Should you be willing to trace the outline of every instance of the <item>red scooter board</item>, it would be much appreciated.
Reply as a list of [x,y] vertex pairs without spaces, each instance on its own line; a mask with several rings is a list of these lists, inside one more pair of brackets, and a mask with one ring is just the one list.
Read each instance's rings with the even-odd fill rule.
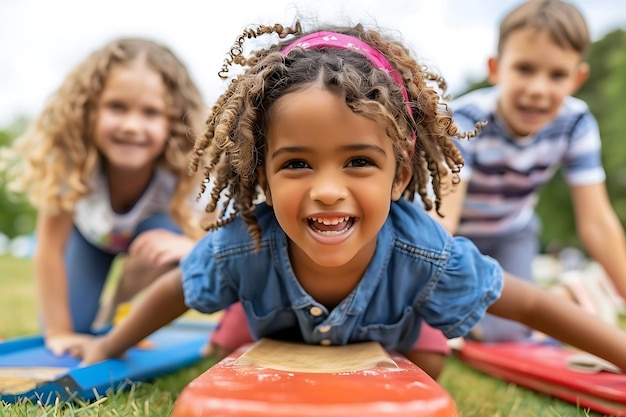
[[471,341],[465,341],[460,349],[455,351],[455,355],[462,361],[474,368],[487,374],[560,399],[600,413],[621,417],[626,417],[626,374],[602,371],[592,373],[571,369],[568,364],[578,353],[566,347],[547,344],[519,342],[503,343],[482,343]]
[[[412,416],[429,417],[458,417],[456,407],[449,393],[422,370],[400,354],[388,355],[378,343],[372,342],[366,348],[380,349],[387,359],[381,360],[374,357],[364,366],[347,363],[356,362],[366,363],[368,352],[364,356],[360,346],[351,345],[334,347],[316,346],[263,339],[255,344],[244,346],[203,373],[185,387],[177,399],[171,417],[198,417],[202,416],[221,417],[354,417]],[[338,358],[348,358],[344,368],[325,365]],[[280,360],[279,364],[262,361],[267,354]]]

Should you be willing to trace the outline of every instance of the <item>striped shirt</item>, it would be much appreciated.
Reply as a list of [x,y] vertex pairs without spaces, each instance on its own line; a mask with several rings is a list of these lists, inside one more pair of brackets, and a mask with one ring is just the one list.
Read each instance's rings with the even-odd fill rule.
[[477,137],[468,140],[460,139],[456,141],[465,160],[461,175],[462,180],[468,182],[467,195],[465,200],[458,231],[459,235],[476,236],[500,235],[520,230],[532,220],[540,188],[552,178],[558,168],[562,167],[566,181],[570,186],[602,183],[606,179],[601,160],[601,143],[597,122],[584,102],[574,97],[566,97],[556,118],[536,134],[524,137],[515,137],[504,127],[504,123],[496,114],[498,91],[495,86],[471,92],[449,103],[460,131],[473,130],[476,122],[483,121],[489,122]]

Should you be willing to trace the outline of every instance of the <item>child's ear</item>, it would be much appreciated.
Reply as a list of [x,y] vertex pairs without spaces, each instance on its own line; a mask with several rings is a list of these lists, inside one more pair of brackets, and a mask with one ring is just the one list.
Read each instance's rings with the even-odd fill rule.
[[570,94],[571,95],[575,94],[584,83],[585,83],[589,76],[590,70],[590,65],[586,62],[581,62],[578,66],[574,79],[574,80]]
[[412,170],[410,166],[406,165],[402,165],[398,170],[392,187],[391,198],[392,201],[398,201],[402,196],[404,191],[409,183],[411,179],[412,174]]
[[497,84],[498,78],[498,67],[499,63],[497,57],[490,57],[487,62],[488,66],[488,81],[493,85]]
[[256,170],[258,183],[263,190],[265,195],[265,201],[268,206],[272,206],[272,199],[270,190],[268,184],[264,166],[260,166],[256,168]]

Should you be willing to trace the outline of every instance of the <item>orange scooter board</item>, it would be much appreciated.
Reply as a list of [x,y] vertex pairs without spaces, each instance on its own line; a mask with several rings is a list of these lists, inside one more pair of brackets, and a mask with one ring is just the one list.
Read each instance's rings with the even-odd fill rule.
[[242,347],[203,373],[184,388],[177,400],[171,417],[198,417],[202,416],[221,417],[347,417],[380,417],[387,416],[454,417],[458,416],[456,407],[449,393],[422,370],[400,354],[388,354],[377,342],[372,342],[341,346],[317,346],[263,339],[254,344]]
[[455,353],[458,358],[470,366],[487,374],[563,400],[597,412],[618,417],[626,417],[626,375],[599,359],[573,350],[566,347],[549,344],[519,342],[486,344],[466,340]]

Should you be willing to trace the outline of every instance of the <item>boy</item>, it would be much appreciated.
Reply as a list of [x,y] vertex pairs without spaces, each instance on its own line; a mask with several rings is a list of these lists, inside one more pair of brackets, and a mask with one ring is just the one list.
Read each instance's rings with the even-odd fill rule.
[[[489,80],[494,86],[469,93],[450,103],[460,130],[471,130],[478,121],[488,122],[478,136],[467,141],[456,141],[465,159],[461,182],[455,192],[447,195],[441,209],[445,217],[441,221],[449,231],[470,238],[482,252],[496,258],[507,272],[532,281],[531,263],[538,250],[539,223],[534,210],[539,189],[550,179],[561,165],[571,192],[578,233],[589,254],[604,268],[621,297],[626,297],[626,245],[623,229],[608,199],[600,151],[600,138],[597,123],[584,101],[571,97],[586,80],[590,69],[583,59],[590,43],[589,32],[584,18],[574,6],[561,0],[531,0],[522,4],[505,16],[500,25],[497,55],[488,61]],[[528,329],[518,324],[487,315],[471,334],[483,341],[503,341],[518,340],[528,336]]]

